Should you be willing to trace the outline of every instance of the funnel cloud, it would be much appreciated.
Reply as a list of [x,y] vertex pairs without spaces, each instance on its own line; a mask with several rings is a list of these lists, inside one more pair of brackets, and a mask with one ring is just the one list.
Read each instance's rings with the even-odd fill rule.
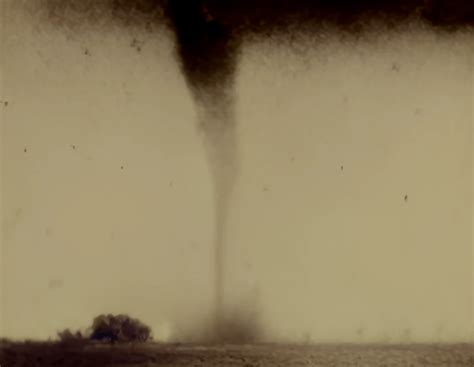
[[169,3],[168,16],[172,21],[176,36],[177,52],[183,73],[197,105],[199,129],[202,133],[211,173],[214,181],[215,201],[215,233],[214,237],[215,259],[215,330],[218,339],[225,338],[224,334],[228,328],[222,324],[225,316],[224,305],[225,279],[225,231],[231,205],[232,192],[237,179],[239,164],[236,120],[234,109],[234,89],[238,47],[230,31],[212,17],[204,5],[200,1],[180,2]]

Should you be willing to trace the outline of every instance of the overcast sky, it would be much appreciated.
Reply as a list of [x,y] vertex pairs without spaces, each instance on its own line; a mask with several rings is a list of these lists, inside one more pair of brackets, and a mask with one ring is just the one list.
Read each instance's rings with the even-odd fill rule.
[[[235,86],[241,172],[234,194],[227,234],[227,297],[230,305],[249,304],[259,309],[267,341],[467,341],[472,333],[473,294],[472,251],[472,125],[473,87],[472,36],[438,37],[428,32],[416,31],[355,43],[342,43],[331,36],[302,39],[291,44],[283,39],[247,41],[244,45]],[[10,103],[2,108],[2,226],[2,325],[0,335],[15,338],[53,338],[59,329],[87,327],[98,313],[128,313],[151,325],[157,339],[185,338],[209,316],[213,291],[213,206],[212,183],[196,123],[195,107],[173,55],[173,43],[168,33],[145,34],[138,30],[61,32],[38,26],[18,16],[8,18],[2,54],[2,98]]]

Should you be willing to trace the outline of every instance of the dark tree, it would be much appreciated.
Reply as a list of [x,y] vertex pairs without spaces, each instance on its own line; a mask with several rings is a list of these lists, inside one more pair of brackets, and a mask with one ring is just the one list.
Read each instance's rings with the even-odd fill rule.
[[91,340],[95,340],[113,342],[144,342],[152,339],[151,334],[151,329],[140,321],[123,314],[115,315],[109,314],[107,315],[101,315],[95,318],[93,322],[90,338]]

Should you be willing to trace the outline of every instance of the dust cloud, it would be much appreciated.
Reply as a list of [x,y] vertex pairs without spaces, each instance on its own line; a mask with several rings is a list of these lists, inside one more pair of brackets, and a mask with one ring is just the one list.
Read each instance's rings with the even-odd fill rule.
[[203,81],[210,71],[187,64],[176,38],[164,26],[151,33],[138,28],[111,27],[100,33],[95,29],[61,32],[15,13],[6,24],[3,98],[10,101],[2,116],[2,276],[3,336],[14,338],[48,338],[64,327],[81,328],[99,313],[130,313],[151,325],[157,340],[206,340],[214,331],[206,331],[219,318],[231,332],[230,339],[246,339],[255,332],[253,325],[261,326],[262,341],[329,342],[468,341],[472,334],[472,45],[472,34],[440,34],[418,26],[352,41],[331,32],[288,37],[246,38],[231,51],[232,60],[223,60],[219,51],[207,67],[223,71],[210,83]]

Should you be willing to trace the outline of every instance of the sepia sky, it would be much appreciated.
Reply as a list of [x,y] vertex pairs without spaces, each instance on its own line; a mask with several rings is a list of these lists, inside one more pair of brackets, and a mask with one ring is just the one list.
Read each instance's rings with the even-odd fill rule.
[[[333,34],[308,35],[292,41],[281,35],[271,39],[248,39],[244,44],[238,67],[236,97],[240,169],[226,234],[226,302],[231,308],[248,307],[258,310],[266,341],[360,342],[467,341],[473,334],[472,148],[473,68],[472,35],[439,35],[415,28],[402,34],[386,34],[355,42],[338,40]],[[1,107],[1,321],[0,336],[15,338],[48,338],[65,328],[85,328],[100,313],[129,313],[152,326],[156,339],[171,340],[195,338],[210,315],[213,291],[213,203],[212,182],[200,136],[196,129],[197,112],[173,54],[173,40],[169,32],[144,33],[139,29],[112,28],[105,31],[84,28],[79,32],[54,30],[14,12],[5,21],[2,53],[1,96],[9,105]]]

